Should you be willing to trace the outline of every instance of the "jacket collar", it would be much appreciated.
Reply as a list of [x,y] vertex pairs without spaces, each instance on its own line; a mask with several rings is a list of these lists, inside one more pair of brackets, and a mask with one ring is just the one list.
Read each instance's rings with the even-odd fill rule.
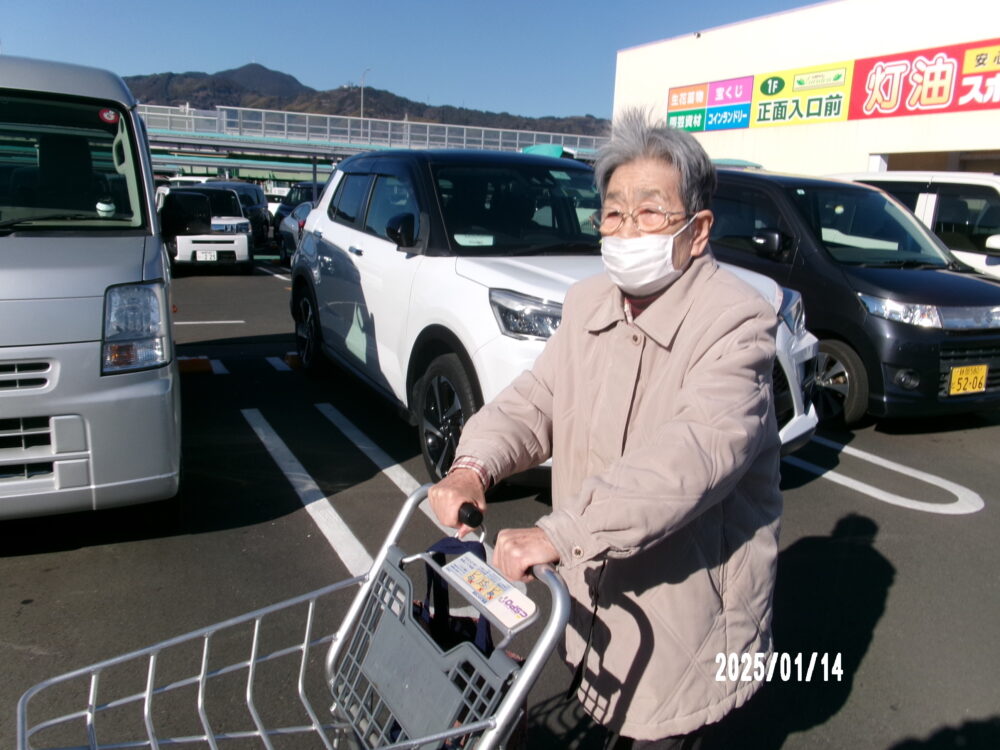
[[[669,347],[676,333],[705,281],[714,274],[718,265],[708,249],[702,255],[692,259],[688,269],[655,300],[633,323],[662,347]],[[605,274],[606,284],[598,289],[593,302],[593,309],[584,325],[589,332],[598,333],[611,327],[617,323],[625,321],[624,296]]]

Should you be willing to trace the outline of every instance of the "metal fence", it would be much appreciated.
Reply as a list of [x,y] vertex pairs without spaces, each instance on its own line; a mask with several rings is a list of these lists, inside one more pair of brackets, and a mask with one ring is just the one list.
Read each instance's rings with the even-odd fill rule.
[[591,155],[606,139],[602,137],[418,122],[313,114],[223,106],[210,110],[152,105],[139,105],[139,111],[150,130],[268,139],[277,142],[292,142],[352,147],[357,149],[390,147],[423,149],[434,148],[478,149],[514,151],[541,144],[556,144],[578,155]]

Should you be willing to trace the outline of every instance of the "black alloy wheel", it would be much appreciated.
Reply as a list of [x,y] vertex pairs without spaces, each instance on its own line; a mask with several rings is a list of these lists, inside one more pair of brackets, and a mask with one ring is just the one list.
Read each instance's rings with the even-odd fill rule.
[[842,417],[845,426],[855,425],[862,419],[867,411],[869,392],[868,377],[859,355],[848,345],[836,339],[826,339],[819,342],[814,399],[820,422],[830,422]]
[[434,359],[416,387],[418,428],[422,453],[427,469],[434,482],[443,478],[454,459],[460,435],[465,423],[480,406],[472,381],[458,356],[454,354],[445,354]]
[[295,293],[294,309],[296,350],[303,370],[314,373],[318,369],[322,355],[321,350],[321,336],[317,308],[311,291],[304,289],[298,289]]

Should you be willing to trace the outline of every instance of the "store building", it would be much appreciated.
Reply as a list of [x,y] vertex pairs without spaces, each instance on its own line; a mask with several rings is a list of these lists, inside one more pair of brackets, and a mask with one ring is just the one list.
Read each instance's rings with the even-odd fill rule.
[[1000,172],[1000,8],[995,0],[833,0],[620,51],[617,58],[614,110],[640,105],[670,124],[693,132],[713,158],[749,161],[771,170],[813,174],[892,169],[951,170]]

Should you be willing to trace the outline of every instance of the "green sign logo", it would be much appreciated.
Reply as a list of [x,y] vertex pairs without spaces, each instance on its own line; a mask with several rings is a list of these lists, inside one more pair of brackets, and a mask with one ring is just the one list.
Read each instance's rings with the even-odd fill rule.
[[762,82],[759,89],[762,95],[768,96],[772,96],[781,92],[785,85],[784,78],[773,76]]

